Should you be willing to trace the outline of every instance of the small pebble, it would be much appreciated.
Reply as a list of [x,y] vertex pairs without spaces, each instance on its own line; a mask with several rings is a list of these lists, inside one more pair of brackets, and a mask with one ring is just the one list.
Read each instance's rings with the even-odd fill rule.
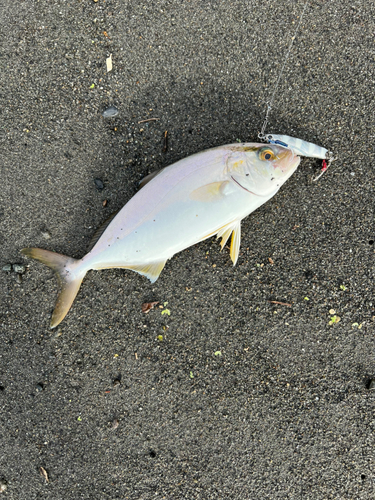
[[116,419],[114,419],[112,423],[112,428],[115,429],[119,426],[119,421]]
[[117,386],[121,384],[121,381],[119,379],[115,379],[113,382],[113,386]]
[[55,340],[57,338],[62,335],[62,331],[60,328],[51,338],[51,340]]
[[368,388],[370,389],[368,390],[375,390],[375,379],[372,379],[369,384]]
[[37,392],[39,392],[43,391],[43,385],[41,384],[37,384],[35,388],[36,393]]
[[3,266],[2,269],[5,272],[10,272],[12,270],[12,266],[11,264],[7,264]]
[[102,116],[105,118],[112,118],[118,115],[119,113],[118,109],[116,107],[112,106],[109,106],[104,112],[103,110]]
[[96,188],[100,191],[104,189],[104,185],[101,179],[97,178],[95,179],[94,180]]
[[16,282],[19,284],[23,283],[22,282],[22,276],[21,274],[17,274],[16,277]]
[[7,482],[3,479],[1,480],[0,481],[0,493],[2,493],[6,491],[7,489]]
[[44,231],[41,233],[43,238],[48,239],[52,238],[51,237],[50,233],[48,231]]
[[24,266],[20,264],[13,264],[13,266],[12,266],[14,271],[18,274],[24,274],[25,272],[25,266]]

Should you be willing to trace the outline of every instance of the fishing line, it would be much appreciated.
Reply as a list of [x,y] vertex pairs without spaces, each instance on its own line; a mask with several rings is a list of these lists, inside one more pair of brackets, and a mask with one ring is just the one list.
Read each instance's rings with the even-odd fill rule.
[[298,22],[293,36],[291,40],[286,54],[284,58],[284,61],[277,80],[270,101],[266,103],[267,107],[264,121],[262,127],[261,131],[258,135],[258,139],[265,140],[266,136],[265,135],[265,131],[268,121],[269,114],[272,109],[273,102],[283,73],[291,51],[294,41],[296,37],[306,9],[309,0],[306,0],[300,18]]
[[287,51],[273,91],[271,97],[270,101],[266,102],[267,107],[264,121],[260,132],[257,137],[262,141],[266,141],[272,144],[278,144],[289,149],[295,153],[309,157],[321,158],[323,161],[321,172],[318,176],[313,179],[313,182],[317,181],[327,170],[328,168],[335,159],[332,152],[326,149],[303,140],[283,135],[265,134],[269,116],[283,73],[291,52],[293,44],[299,30],[309,0],[306,0],[305,2],[296,27]]

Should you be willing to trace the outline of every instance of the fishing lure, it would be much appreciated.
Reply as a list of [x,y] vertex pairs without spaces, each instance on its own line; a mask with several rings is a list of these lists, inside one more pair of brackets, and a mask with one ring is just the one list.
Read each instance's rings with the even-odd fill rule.
[[299,155],[323,159],[327,159],[328,150],[327,149],[312,143],[296,138],[285,135],[267,134],[265,138],[267,142],[273,144],[277,144],[284,147],[292,149],[293,152]]
[[278,145],[292,150],[295,154],[307,157],[318,158],[323,160],[321,173],[317,177],[313,179],[314,182],[318,180],[326,171],[334,159],[333,153],[324,148],[313,143],[289,136],[276,134],[267,134],[262,137],[262,139],[267,141],[268,143]]

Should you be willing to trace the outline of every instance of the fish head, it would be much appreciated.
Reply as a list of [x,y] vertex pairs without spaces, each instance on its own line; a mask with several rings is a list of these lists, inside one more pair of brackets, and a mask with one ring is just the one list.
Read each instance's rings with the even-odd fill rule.
[[295,171],[300,163],[300,157],[295,154],[291,149],[277,145],[271,144],[244,144],[235,148],[229,156],[227,160],[227,173],[234,182],[247,191],[258,196],[269,196],[276,193],[283,183],[284,184]]

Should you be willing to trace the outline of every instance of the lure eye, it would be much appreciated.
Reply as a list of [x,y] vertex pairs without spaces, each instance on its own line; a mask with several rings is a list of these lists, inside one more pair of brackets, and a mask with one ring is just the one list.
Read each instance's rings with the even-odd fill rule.
[[266,148],[262,148],[259,153],[259,158],[262,160],[270,161],[275,159],[275,154],[272,149],[268,148],[270,147],[264,147]]

